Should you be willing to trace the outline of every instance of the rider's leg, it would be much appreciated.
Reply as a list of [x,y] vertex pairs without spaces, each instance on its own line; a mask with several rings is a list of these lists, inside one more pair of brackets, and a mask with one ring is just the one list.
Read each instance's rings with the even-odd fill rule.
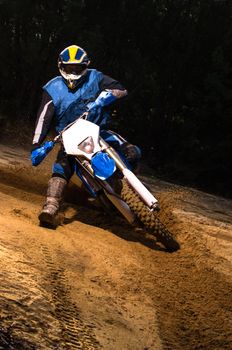
[[139,164],[141,157],[141,151],[139,147],[135,145],[126,142],[121,145],[120,150],[127,160],[131,166],[133,172],[138,172],[139,168]]
[[58,222],[57,221],[57,215],[60,208],[60,206],[64,196],[65,189],[67,185],[67,180],[61,177],[58,177],[54,176],[49,180],[48,185],[46,199],[45,203],[39,216],[40,223],[43,224],[50,224],[54,226],[57,226]]
[[133,172],[137,172],[139,167],[139,163],[141,159],[141,151],[139,147],[130,143],[126,140],[120,135],[112,131],[108,130],[102,130],[101,135],[105,141],[117,151],[122,157],[125,162],[126,160],[126,162],[128,166]]
[[48,183],[47,193],[45,202],[41,212],[39,216],[40,224],[44,225],[58,226],[58,220],[57,215],[64,198],[65,191],[68,183],[74,171],[75,163],[73,157],[68,157],[62,148],[58,153],[56,161],[53,166],[53,173],[51,178]]

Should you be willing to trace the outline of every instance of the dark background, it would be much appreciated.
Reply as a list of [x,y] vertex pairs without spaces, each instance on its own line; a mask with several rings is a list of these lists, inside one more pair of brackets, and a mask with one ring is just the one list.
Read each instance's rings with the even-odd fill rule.
[[58,75],[57,64],[58,53],[71,43],[84,47],[91,59],[91,66],[98,69],[120,81],[129,90],[129,96],[117,106],[114,121],[114,128],[130,141],[142,147],[144,160],[154,171],[156,175],[168,180],[192,186],[226,196],[232,196],[231,174],[232,158],[232,9],[232,1],[214,0],[187,1],[183,0],[55,0],[46,1],[38,0],[0,0],[0,136],[7,130],[15,128],[23,131],[23,126],[30,125],[32,131],[41,95],[41,87],[50,79]]

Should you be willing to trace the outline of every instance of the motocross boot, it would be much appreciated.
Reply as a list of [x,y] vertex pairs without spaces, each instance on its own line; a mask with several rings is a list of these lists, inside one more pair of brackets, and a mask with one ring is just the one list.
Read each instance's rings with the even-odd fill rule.
[[64,192],[67,185],[67,181],[63,178],[59,177],[53,177],[49,180],[48,185],[47,193],[46,200],[46,201],[40,214],[39,217],[40,222],[41,226],[49,227],[54,228],[58,226],[60,222],[58,214],[62,200],[63,200]]

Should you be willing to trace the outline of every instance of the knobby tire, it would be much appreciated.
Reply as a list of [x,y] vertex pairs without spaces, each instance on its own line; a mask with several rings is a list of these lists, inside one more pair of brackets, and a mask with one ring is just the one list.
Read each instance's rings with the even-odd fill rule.
[[160,220],[157,212],[150,211],[149,209],[139,196],[129,185],[125,178],[124,180],[123,178],[122,183],[121,197],[125,201],[136,216],[142,223],[149,232],[156,237],[157,241],[163,244],[166,249],[170,252],[177,251],[180,247],[179,243],[175,239],[166,227]]

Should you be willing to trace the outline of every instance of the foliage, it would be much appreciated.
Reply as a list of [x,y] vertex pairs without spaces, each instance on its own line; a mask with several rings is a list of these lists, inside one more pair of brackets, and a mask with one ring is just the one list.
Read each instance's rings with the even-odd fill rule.
[[196,1],[178,0],[120,0],[116,1],[96,0],[35,0],[0,0],[0,17],[1,49],[0,53],[1,103],[0,112],[13,120],[24,115],[27,120],[34,121],[41,94],[41,86],[57,73],[56,61],[58,52],[68,45],[74,43],[84,47],[91,57],[92,66],[121,81],[129,90],[129,97],[116,107],[115,126],[121,134],[142,147],[145,157],[156,170],[170,179],[189,182],[193,185],[226,195],[232,195],[229,172],[231,167],[232,135],[231,107],[232,95],[231,77],[232,63],[232,40],[231,2],[226,0],[200,0]]

